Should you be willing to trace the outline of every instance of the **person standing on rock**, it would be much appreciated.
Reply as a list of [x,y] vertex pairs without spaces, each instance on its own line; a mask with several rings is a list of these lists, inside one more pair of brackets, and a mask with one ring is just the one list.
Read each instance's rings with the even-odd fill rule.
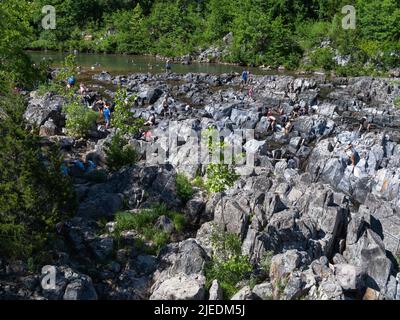
[[171,72],[171,70],[172,68],[170,59],[169,58],[166,62],[165,69],[166,67],[166,71],[167,73]]
[[105,104],[104,107],[103,115],[106,125],[106,129],[109,129],[111,120],[111,112],[108,104]]
[[243,86],[247,84],[248,80],[248,71],[244,70],[243,69],[242,76],[242,84]]
[[169,102],[169,95],[168,92],[164,99],[162,104],[163,108],[163,115],[165,116],[170,115]]

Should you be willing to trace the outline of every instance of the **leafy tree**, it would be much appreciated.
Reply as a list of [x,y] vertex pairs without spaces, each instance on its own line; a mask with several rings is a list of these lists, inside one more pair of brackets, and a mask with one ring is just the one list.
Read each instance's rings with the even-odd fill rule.
[[38,81],[43,80],[45,67],[41,66],[34,67],[32,62],[26,54],[24,50],[28,45],[33,35],[29,22],[32,6],[28,1],[21,0],[21,1],[4,0],[0,2],[0,72],[6,72],[8,78],[17,85],[32,88]]
[[86,137],[90,131],[95,127],[98,114],[76,100],[74,100],[65,106],[63,110],[65,111],[66,115],[66,128],[69,134],[73,136],[80,137]]
[[112,137],[111,142],[105,143],[105,153],[107,157],[107,165],[110,170],[116,171],[127,165],[132,165],[138,161],[138,155],[135,149],[129,144],[127,140],[122,137],[119,132]]
[[115,95],[115,106],[112,121],[112,125],[116,128],[120,130],[122,134],[131,134],[135,135],[141,130],[144,124],[144,119],[140,118],[135,118],[133,113],[131,110],[132,101],[136,98],[134,96],[128,97],[126,89],[119,88]]
[[61,174],[61,158],[57,147],[44,149],[40,145],[39,137],[34,133],[30,133],[25,130],[25,124],[23,116],[25,109],[25,103],[22,97],[14,94],[8,94],[0,98],[1,119],[0,126],[0,255],[10,258],[26,258],[40,251],[44,246],[49,244],[55,232],[55,225],[73,213],[75,203],[71,183],[68,178]]
[[208,144],[208,149],[213,161],[207,165],[206,172],[206,176],[207,178],[205,184],[206,189],[210,192],[216,193],[225,191],[227,188],[232,187],[239,176],[238,176],[234,167],[235,159],[233,159],[232,164],[225,163],[225,146],[224,142],[219,140],[219,135],[216,129],[209,128],[204,135]]
[[213,250],[212,260],[206,266],[205,273],[207,281],[207,286],[210,287],[213,280],[217,279],[222,288],[225,299],[230,299],[237,291],[236,284],[242,280],[249,277],[253,268],[247,256],[243,256],[241,252],[241,242],[238,236],[232,233],[225,232],[217,229],[213,233],[211,239]]

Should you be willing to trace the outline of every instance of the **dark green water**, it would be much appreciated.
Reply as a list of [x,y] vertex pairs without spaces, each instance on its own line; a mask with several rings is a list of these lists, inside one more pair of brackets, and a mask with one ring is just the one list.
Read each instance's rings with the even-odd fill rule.
[[[89,54],[81,53],[77,55],[77,64],[86,69],[93,71],[100,72],[104,70],[109,72],[114,75],[120,74],[137,73],[160,73],[165,71],[165,62],[150,56],[134,56],[111,54]],[[175,62],[172,66],[172,72],[179,73],[201,73],[218,74],[234,72],[242,73],[244,67],[236,66],[221,64],[206,64],[194,63],[190,65],[183,65]],[[67,54],[59,52],[40,52],[30,51],[29,54],[36,63],[44,59],[51,59],[53,66],[59,66]],[[273,74],[270,72],[255,68],[245,67],[253,74],[260,75]],[[95,66],[94,70],[91,69]],[[99,66],[94,65],[99,64]]]

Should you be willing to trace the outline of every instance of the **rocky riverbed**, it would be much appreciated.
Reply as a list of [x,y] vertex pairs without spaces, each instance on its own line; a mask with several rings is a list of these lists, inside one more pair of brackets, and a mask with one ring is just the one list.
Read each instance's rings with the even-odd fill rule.
[[[400,109],[395,107],[395,99],[400,96],[399,79],[369,78],[343,78],[272,76],[253,76],[252,84],[242,88],[239,74],[134,74],[127,76],[113,76],[105,72],[94,77],[108,88],[119,85],[138,96],[133,107],[136,115],[146,118],[155,112],[157,123],[152,129],[153,137],[161,137],[172,128],[178,137],[177,152],[164,164],[151,164],[151,156],[156,157],[165,146],[160,139],[147,141],[131,135],[128,140],[142,155],[142,160],[135,165],[105,176],[101,181],[75,176],[75,183],[79,204],[75,217],[60,226],[56,250],[51,252],[48,264],[55,267],[57,274],[56,288],[46,289],[41,284],[44,275],[30,272],[24,263],[0,261],[0,298],[45,299],[222,299],[220,284],[215,280],[208,289],[204,272],[206,264],[212,257],[211,233],[218,228],[240,236],[242,254],[248,256],[255,270],[259,268],[267,252],[273,252],[268,273],[255,285],[245,279],[237,285],[237,292],[232,299],[324,299],[333,300],[356,299],[400,299]],[[204,174],[204,165],[192,161],[196,151],[190,142],[191,133],[205,130],[211,125],[235,140],[235,130],[254,130],[254,138],[243,142],[243,149],[254,154],[254,166],[223,194],[208,194],[198,187],[192,199],[184,203],[177,195],[176,176],[178,171],[192,178]],[[49,94],[40,97],[32,91],[25,116],[29,123],[39,126],[44,144],[60,143],[66,159],[93,160],[101,171],[105,164],[104,143],[110,140],[115,131],[94,130],[88,139],[75,139],[65,135],[65,117],[62,112],[64,98]],[[174,232],[174,241],[162,248],[158,254],[149,253],[134,244],[142,243],[134,230],[124,232],[118,241],[112,235],[115,213],[124,210],[136,211],[155,203],[164,203],[168,209],[183,213],[189,223],[184,232]],[[293,127],[288,133],[282,130],[268,131],[271,113],[280,121],[279,112],[289,115],[298,109],[304,110],[293,119]],[[359,156],[354,168],[344,150],[351,143]],[[171,97],[171,116],[163,116],[162,102],[168,91]],[[370,130],[359,130],[360,120],[365,115],[371,123]],[[159,228],[168,228],[167,218],[158,221]],[[152,145],[158,146],[150,156],[148,151]],[[107,89],[107,93],[112,97],[113,90]],[[249,95],[250,86],[255,93]]]

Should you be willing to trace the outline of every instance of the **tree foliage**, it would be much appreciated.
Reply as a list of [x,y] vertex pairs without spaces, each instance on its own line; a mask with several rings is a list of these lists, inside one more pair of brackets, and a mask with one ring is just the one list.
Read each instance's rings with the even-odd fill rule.
[[[399,64],[400,10],[399,0],[354,0],[350,1],[338,0],[209,0],[144,0],[140,1],[92,0],[35,0],[31,6],[30,19],[35,28],[36,40],[32,46],[37,47],[75,49],[94,51],[128,53],[151,53],[169,56],[179,56],[196,51],[211,45],[220,45],[224,36],[231,32],[233,36],[233,42],[223,59],[232,62],[275,66],[284,65],[290,68],[301,66],[303,56],[320,47],[322,41],[327,38],[331,40],[332,50],[337,50],[341,54],[352,54],[351,67],[355,65],[359,67],[374,60],[363,50],[366,41],[374,41],[380,46],[381,68],[391,68]],[[40,26],[42,15],[39,9],[45,4],[53,4],[57,11],[57,30],[43,30]],[[356,10],[356,30],[344,30],[341,26],[343,15],[341,11],[344,5],[354,5]],[[86,34],[90,34],[95,38],[91,41],[84,40]]]
[[72,186],[68,178],[61,175],[61,165],[62,161],[57,146],[50,148],[41,148],[38,135],[26,131],[23,116],[25,105],[23,98],[18,95],[9,94],[0,98],[1,119],[0,126],[0,255],[7,257],[27,257],[41,249],[51,239],[51,235],[55,233],[55,225],[64,219],[73,211],[75,203],[72,190]]
[[109,169],[113,171],[116,171],[122,168],[123,166],[135,164],[138,160],[139,157],[138,154],[131,144],[130,145],[126,139],[124,139],[120,133],[116,133],[112,138],[110,142],[105,143],[105,153],[107,157],[106,161]]
[[144,119],[135,117],[134,113],[131,110],[134,98],[136,97],[132,96],[128,97],[127,91],[123,88],[119,88],[114,97],[115,105],[112,121],[112,125],[116,128],[123,134],[132,134],[134,135],[140,132],[144,124]]

